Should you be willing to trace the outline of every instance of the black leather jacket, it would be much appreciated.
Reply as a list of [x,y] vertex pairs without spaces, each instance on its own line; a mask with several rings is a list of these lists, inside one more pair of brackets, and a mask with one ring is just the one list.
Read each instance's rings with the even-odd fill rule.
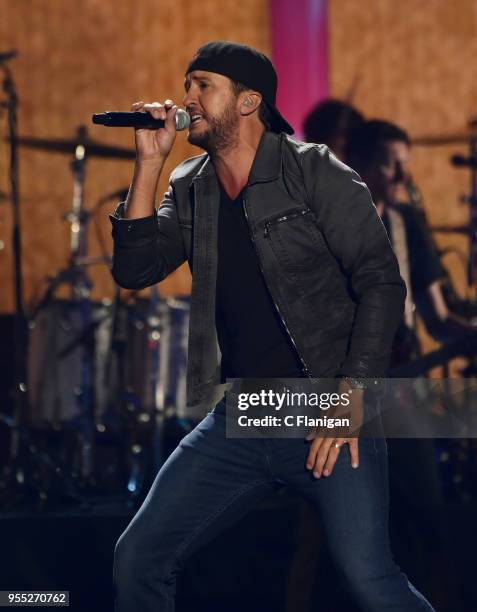
[[[367,188],[354,171],[336,159],[326,146],[302,143],[285,135],[265,132],[260,142],[243,197],[244,211],[267,287],[302,362],[304,373],[313,377],[381,377],[386,376],[394,334],[403,312],[405,289],[392,248]],[[220,192],[214,168],[207,153],[184,161],[171,173],[170,186],[155,216],[134,220],[121,219],[121,204],[112,220],[114,245],[112,276],[120,286],[132,289],[143,288],[162,280],[187,259],[193,276],[191,303],[187,381],[187,402],[190,406],[207,403],[219,378],[219,355],[215,325],[215,290],[217,259],[217,222]]]

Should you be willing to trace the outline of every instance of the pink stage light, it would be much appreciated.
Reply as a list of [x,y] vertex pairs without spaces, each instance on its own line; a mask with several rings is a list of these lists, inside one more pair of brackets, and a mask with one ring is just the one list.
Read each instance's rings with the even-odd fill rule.
[[296,137],[301,139],[303,118],[316,103],[329,95],[328,60],[327,5],[327,0],[298,0],[294,3],[287,0],[270,0],[272,28],[272,54],[273,62],[279,76],[277,106],[294,128]]

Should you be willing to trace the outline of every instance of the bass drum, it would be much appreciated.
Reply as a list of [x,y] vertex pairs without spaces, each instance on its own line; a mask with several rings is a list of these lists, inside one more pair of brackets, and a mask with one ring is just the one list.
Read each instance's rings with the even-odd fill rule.
[[100,303],[87,302],[81,303],[65,300],[52,300],[29,324],[28,371],[30,415],[30,422],[34,425],[49,424],[53,426],[68,423],[75,423],[77,419],[86,418],[90,419],[97,413],[102,396],[102,385],[98,377],[104,357],[101,353],[100,339],[111,336],[111,306],[110,302]]
[[143,413],[152,416],[158,410],[169,416],[185,419],[198,418],[186,409],[186,374],[190,297],[138,299],[128,303],[77,303],[65,300],[54,300],[30,322],[28,363],[30,408],[30,420],[32,424],[73,425],[85,419],[91,420],[97,424],[116,422],[124,418],[124,407],[132,414]]

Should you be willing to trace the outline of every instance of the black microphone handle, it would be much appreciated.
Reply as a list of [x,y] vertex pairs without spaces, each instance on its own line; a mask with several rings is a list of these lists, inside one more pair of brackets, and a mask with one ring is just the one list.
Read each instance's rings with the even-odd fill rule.
[[[99,125],[103,125],[107,127],[126,127],[143,128],[158,129],[164,127],[165,121],[160,119],[156,119],[148,112],[116,112],[109,112],[94,114],[92,118],[93,123]],[[181,130],[185,129],[190,123],[189,115],[182,109],[177,109],[175,117],[176,129]]]

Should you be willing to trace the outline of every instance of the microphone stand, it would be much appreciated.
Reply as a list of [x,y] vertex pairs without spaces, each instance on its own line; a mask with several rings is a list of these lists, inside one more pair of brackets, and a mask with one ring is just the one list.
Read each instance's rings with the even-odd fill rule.
[[19,193],[19,175],[17,147],[17,116],[18,98],[12,74],[5,61],[0,61],[0,69],[3,73],[3,89],[6,94],[6,101],[2,102],[2,106],[7,109],[8,127],[8,133],[10,144],[9,176],[10,182],[10,195],[12,210],[12,229],[14,288],[15,305],[14,334],[15,343],[14,356],[13,422],[10,453],[11,464],[8,471],[15,487],[25,488],[29,476],[26,469],[28,454],[28,414],[27,355],[28,331],[23,298],[22,266],[21,223]]

